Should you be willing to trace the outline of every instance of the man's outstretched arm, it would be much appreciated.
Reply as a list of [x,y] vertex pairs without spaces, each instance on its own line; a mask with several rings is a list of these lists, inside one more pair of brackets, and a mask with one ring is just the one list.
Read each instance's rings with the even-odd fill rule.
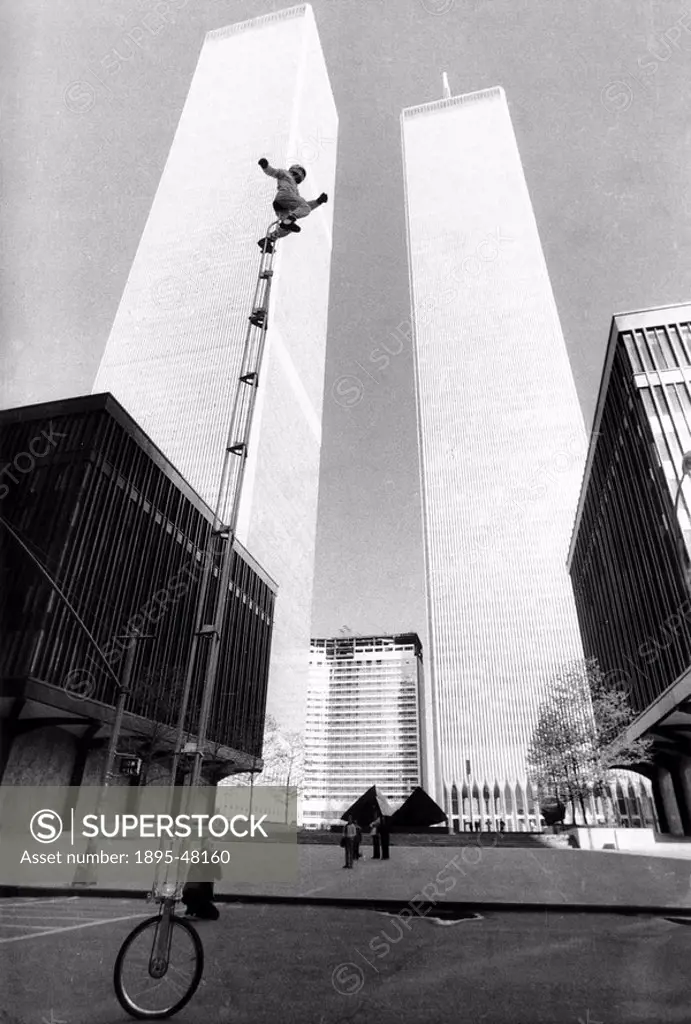
[[307,205],[313,210],[324,204],[328,202],[328,197],[326,193],[322,193],[317,199],[311,201],[307,201]]
[[280,173],[278,169],[272,167],[269,163],[265,158],[262,158],[257,162],[264,172],[264,173],[273,178],[278,178]]

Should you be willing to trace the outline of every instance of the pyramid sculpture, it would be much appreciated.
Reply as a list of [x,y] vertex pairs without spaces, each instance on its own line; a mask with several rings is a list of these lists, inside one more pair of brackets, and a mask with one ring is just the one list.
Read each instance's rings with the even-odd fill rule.
[[387,798],[377,786],[372,786],[361,795],[342,815],[344,822],[349,816],[362,828],[369,828],[370,824],[379,816],[388,817],[392,815],[392,808]]
[[430,826],[447,822],[447,816],[439,805],[425,792],[423,788],[418,786],[411,793],[403,804],[393,814],[390,822],[392,826]]

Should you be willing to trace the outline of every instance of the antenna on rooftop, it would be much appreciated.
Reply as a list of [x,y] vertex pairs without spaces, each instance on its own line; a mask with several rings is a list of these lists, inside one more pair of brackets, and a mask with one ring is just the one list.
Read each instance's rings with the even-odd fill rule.
[[447,72],[443,72],[442,78],[443,92],[443,99],[451,98],[451,90],[449,84]]

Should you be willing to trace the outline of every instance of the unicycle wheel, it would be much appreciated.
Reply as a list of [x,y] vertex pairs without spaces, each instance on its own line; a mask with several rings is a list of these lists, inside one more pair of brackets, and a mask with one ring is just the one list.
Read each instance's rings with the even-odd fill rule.
[[203,946],[195,929],[186,921],[172,915],[168,923],[169,931],[165,957],[154,957],[163,917],[157,915],[141,922],[126,938],[118,953],[114,968],[114,987],[119,1003],[128,1014],[137,1019],[148,1020],[165,1019],[179,1012],[189,1001],[197,990],[203,974],[204,960]]

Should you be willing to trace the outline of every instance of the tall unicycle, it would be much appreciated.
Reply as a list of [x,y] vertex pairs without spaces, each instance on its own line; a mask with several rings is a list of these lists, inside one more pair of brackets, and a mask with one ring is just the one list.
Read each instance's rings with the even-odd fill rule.
[[[222,634],[229,581],[232,550],[267,327],[278,222],[273,221],[261,243],[262,255],[246,332],[244,351],[231,415],[210,545],[219,539],[224,540],[218,581],[211,603],[207,599],[212,572],[208,567],[213,560],[208,557],[197,604],[198,627],[193,635],[176,742],[176,762],[179,755],[199,636],[212,632],[218,638]],[[182,884],[165,880],[160,886],[155,881],[149,899],[159,904],[159,913],[139,923],[126,938],[118,953],[114,968],[114,985],[117,998],[124,1010],[132,1017],[143,1020],[156,1020],[171,1017],[185,1007],[199,987],[204,969],[203,947],[198,934],[189,922],[175,914],[175,906],[182,898]],[[215,680],[218,646],[216,642],[208,659],[197,728],[197,746],[203,752]],[[189,786],[190,791],[200,783],[201,760],[197,757]],[[210,607],[213,625],[204,624],[202,614],[209,614]]]

